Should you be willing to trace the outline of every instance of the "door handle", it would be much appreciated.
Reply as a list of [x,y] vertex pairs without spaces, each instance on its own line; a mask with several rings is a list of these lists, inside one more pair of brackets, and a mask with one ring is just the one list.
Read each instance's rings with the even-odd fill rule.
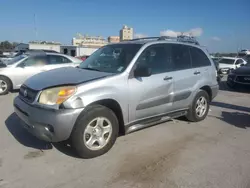
[[172,77],[167,76],[163,79],[166,80],[172,80]]
[[194,75],[199,75],[200,73],[200,71],[196,71],[195,70]]

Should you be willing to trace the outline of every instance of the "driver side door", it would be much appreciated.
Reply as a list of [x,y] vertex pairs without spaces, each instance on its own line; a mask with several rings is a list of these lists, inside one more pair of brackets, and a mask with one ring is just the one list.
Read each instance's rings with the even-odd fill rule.
[[31,56],[29,57],[20,63],[15,67],[15,75],[14,82],[15,82],[17,87],[19,87],[30,77],[43,71],[43,66],[44,68],[47,64],[48,63],[47,56]]
[[171,111],[173,100],[174,80],[172,71],[171,58],[171,50],[168,44],[155,44],[146,48],[142,53],[135,64],[135,69],[141,66],[150,68],[152,72],[151,76],[145,77],[139,77],[133,76],[128,80],[129,90],[129,123],[138,122],[136,121],[142,120],[151,116],[155,116],[161,114]]

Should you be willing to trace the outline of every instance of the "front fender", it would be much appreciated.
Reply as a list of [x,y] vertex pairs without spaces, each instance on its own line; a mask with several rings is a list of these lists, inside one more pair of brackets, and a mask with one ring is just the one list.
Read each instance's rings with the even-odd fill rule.
[[128,96],[127,91],[123,91],[113,87],[105,86],[106,87],[94,88],[89,90],[77,92],[74,96],[67,100],[63,105],[66,108],[74,108],[72,109],[81,108],[85,108],[89,105],[96,102],[103,100],[111,99],[116,101],[120,106],[121,107],[124,120],[126,120],[128,115]]

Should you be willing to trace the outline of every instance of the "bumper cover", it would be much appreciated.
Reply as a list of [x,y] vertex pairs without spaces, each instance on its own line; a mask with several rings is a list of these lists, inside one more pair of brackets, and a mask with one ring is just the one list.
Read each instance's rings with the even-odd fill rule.
[[28,104],[22,100],[17,96],[14,100],[14,106],[15,112],[18,116],[23,122],[22,123],[23,127],[27,129],[33,135],[42,140],[50,142],[57,142],[67,140],[69,137],[73,128],[77,118],[83,109],[67,109],[53,110],[36,107]]
[[211,87],[212,95],[212,100],[217,96],[219,89],[219,85],[215,85]]

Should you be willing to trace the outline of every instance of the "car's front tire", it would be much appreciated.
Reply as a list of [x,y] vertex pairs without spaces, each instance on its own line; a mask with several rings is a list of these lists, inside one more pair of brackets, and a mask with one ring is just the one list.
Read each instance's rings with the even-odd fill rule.
[[197,122],[201,121],[205,119],[208,113],[209,109],[209,102],[210,102],[208,93],[206,91],[202,90],[200,90],[195,96],[190,108],[187,115],[186,116],[188,120],[193,122]]
[[228,87],[229,88],[235,90],[237,87],[236,83],[233,83],[228,81],[226,82]]
[[3,76],[0,76],[0,95],[4,95],[8,94],[9,90],[10,92],[11,86],[11,81],[7,78]]
[[106,153],[111,149],[115,142],[118,135],[119,127],[118,120],[114,112],[110,109],[104,106],[100,105],[92,105],[86,109],[80,116],[77,121],[71,134],[71,144],[79,156],[83,158],[93,158],[102,155]]

